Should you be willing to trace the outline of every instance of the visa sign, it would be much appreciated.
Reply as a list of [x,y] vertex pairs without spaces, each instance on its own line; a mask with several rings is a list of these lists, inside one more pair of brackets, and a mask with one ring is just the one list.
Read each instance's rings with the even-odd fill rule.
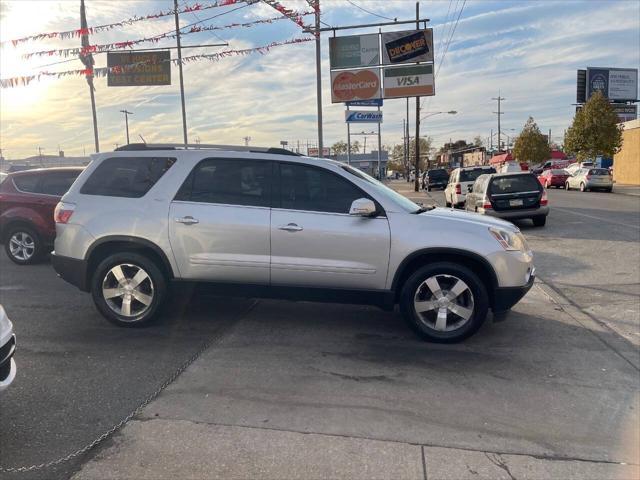
[[383,116],[382,111],[357,111],[352,110],[348,111],[345,111],[345,121],[348,123],[382,123]]

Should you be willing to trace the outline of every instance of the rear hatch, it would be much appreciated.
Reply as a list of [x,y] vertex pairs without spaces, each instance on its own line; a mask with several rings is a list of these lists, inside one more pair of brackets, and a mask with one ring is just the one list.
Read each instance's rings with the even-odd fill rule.
[[588,172],[587,178],[590,184],[597,185],[601,184],[604,185],[608,185],[612,182],[611,177],[607,169],[596,168],[592,169]]
[[488,189],[489,199],[495,211],[503,211],[529,209],[534,209],[539,208],[543,190],[536,177],[532,174],[516,174],[511,175],[497,176],[492,178]]
[[460,171],[459,179],[459,183],[461,186],[461,191],[463,195],[469,192],[475,181],[480,175],[487,174],[496,173],[496,170],[493,168],[475,168],[471,169],[465,169]]
[[428,183],[431,185],[446,185],[448,182],[449,176],[446,170],[434,170],[428,172]]

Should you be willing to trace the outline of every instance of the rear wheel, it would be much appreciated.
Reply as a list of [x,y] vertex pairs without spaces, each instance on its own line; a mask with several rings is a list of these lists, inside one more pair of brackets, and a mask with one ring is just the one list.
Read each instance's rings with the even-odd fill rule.
[[532,218],[532,219],[534,226],[539,227],[541,227],[545,225],[546,223],[546,216],[541,216],[543,217],[536,217]]
[[426,340],[441,343],[452,343],[461,341],[476,332],[485,320],[488,309],[488,296],[486,288],[475,273],[460,264],[448,262],[438,262],[419,269],[407,280],[402,289],[400,297],[400,308],[404,318],[417,335]]
[[566,181],[565,186],[566,191],[569,191],[570,190],[570,186],[568,181],[567,183]]
[[585,192],[588,191],[588,187],[587,189],[584,183],[581,183],[580,186],[580,190],[581,192]]
[[111,255],[102,261],[94,272],[91,284],[92,288],[91,292],[95,305],[105,318],[116,325],[126,327],[136,327],[148,325],[154,320],[163,302],[166,292],[166,279],[154,262],[142,255],[131,252],[124,252]]
[[11,228],[5,238],[5,250],[10,260],[19,265],[26,265],[36,263],[42,256],[44,247],[38,234],[32,228],[25,226],[17,226]]

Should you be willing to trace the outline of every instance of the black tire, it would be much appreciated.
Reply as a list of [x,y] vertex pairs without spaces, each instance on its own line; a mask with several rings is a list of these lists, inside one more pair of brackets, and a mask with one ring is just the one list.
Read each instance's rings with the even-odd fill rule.
[[532,219],[534,226],[539,227],[541,227],[545,225],[546,223],[546,216],[541,216],[539,217],[533,217]]
[[580,186],[580,191],[582,192],[586,192],[588,191],[588,187],[587,189],[584,183],[581,183]]
[[565,190],[568,191],[570,190],[570,186],[568,182],[566,182],[565,185]]
[[[424,340],[439,343],[454,343],[462,341],[476,332],[486,320],[489,304],[488,296],[486,287],[475,273],[463,265],[450,262],[437,262],[420,268],[404,283],[400,295],[400,310],[405,320],[416,334]],[[414,298],[418,295],[423,283],[429,278],[437,275],[443,275],[456,277],[467,285],[473,299],[473,310],[469,319],[459,327],[450,331],[440,331],[429,326],[416,311],[414,304]]]
[[431,192],[430,191],[433,189],[429,186],[427,186],[427,191]]
[[[41,260],[44,255],[45,251],[44,245],[40,237],[34,229],[25,225],[17,225],[9,228],[4,238],[4,247],[7,255],[11,261],[19,265],[28,265],[36,263]],[[25,250],[21,249],[22,252],[32,252],[27,258],[25,253],[20,254],[16,250],[16,254],[12,253],[12,245],[15,246],[11,241],[14,236],[25,239],[28,238],[32,240],[28,244],[34,246]]]
[[[94,303],[102,315],[110,322],[121,327],[141,327],[150,325],[157,317],[165,298],[167,289],[167,281],[164,275],[155,263],[146,256],[132,252],[123,252],[110,255],[101,262],[93,273],[91,281],[91,292]],[[145,279],[141,287],[146,287],[145,295],[151,292],[152,300],[146,308],[138,314],[128,316],[117,313],[108,303],[103,294],[103,283],[114,278],[107,278],[111,269],[118,265],[122,265],[127,269],[141,268],[148,276],[150,283]],[[130,297],[131,305],[146,305],[138,301]]]

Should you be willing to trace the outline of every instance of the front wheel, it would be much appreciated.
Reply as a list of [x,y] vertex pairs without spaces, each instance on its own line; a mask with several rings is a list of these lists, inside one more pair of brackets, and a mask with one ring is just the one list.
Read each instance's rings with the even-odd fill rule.
[[588,190],[583,182],[582,184],[581,182],[580,187],[580,191],[583,192],[587,191]]
[[166,292],[166,279],[155,263],[145,256],[131,252],[124,252],[111,255],[102,261],[98,266],[93,275],[91,285],[91,292],[96,307],[107,320],[119,326],[126,327],[136,327],[148,325],[154,320],[163,302]]
[[5,250],[10,260],[19,265],[28,265],[37,262],[43,255],[44,246],[39,236],[34,230],[29,227],[23,226],[18,226],[10,229],[5,238]]
[[569,182],[566,182],[565,185],[565,190],[568,191],[570,190],[570,187]]
[[400,297],[400,308],[404,318],[417,335],[426,340],[439,343],[453,343],[461,341],[476,332],[486,319],[488,308],[488,294],[485,286],[475,273],[463,265],[449,262],[438,262],[420,268],[407,280],[402,289]]

